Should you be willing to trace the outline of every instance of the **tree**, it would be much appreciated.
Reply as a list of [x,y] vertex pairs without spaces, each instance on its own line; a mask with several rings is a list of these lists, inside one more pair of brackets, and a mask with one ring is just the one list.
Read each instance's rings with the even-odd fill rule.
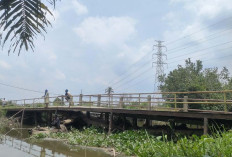
[[63,106],[64,105],[62,101],[58,96],[53,102],[53,105],[56,106]]
[[52,15],[51,11],[48,8],[44,2],[46,1],[47,2],[55,7],[56,1],[58,0],[1,0],[0,3],[0,9],[1,13],[0,18],[0,29],[4,32],[1,32],[0,36],[3,41],[4,42],[0,42],[0,43],[3,47],[5,45],[6,41],[9,41],[9,45],[8,54],[8,56],[10,52],[15,52],[17,49],[19,55],[23,46],[27,51],[31,48],[33,52],[34,50],[34,40],[38,34],[44,36],[44,31],[46,34],[46,27],[51,25],[50,21],[48,20],[46,15],[48,14]]
[[113,93],[114,93],[114,91],[112,87],[107,87],[109,88],[105,89],[105,93],[107,93],[109,95]]
[[[185,67],[178,65],[178,68],[170,72],[167,76],[165,75],[161,77],[160,81],[164,84],[160,86],[161,91],[164,92],[176,92],[199,91],[215,91],[232,88],[231,86],[232,84],[232,80],[229,76],[229,72],[227,68],[224,67],[220,73],[218,69],[219,68],[209,68],[203,69],[202,61],[198,60],[194,63],[189,59],[187,59],[185,63]],[[221,94],[216,93],[208,94],[199,94],[195,93],[197,94],[188,94],[188,97],[194,99],[196,98],[201,99],[223,99],[223,95]],[[223,109],[223,105],[214,105],[210,106],[204,105],[199,105],[191,104],[190,102],[190,108],[208,109],[221,110]],[[177,97],[183,98],[185,96],[182,94],[177,94]],[[165,95],[162,97],[173,97],[173,95]],[[181,105],[178,106],[181,107]]]

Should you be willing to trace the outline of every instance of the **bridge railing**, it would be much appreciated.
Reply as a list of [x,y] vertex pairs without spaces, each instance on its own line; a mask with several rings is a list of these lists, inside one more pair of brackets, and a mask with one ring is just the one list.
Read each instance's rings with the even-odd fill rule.
[[232,90],[227,90],[225,91],[203,91],[181,92],[167,92],[145,93],[132,93],[110,94],[104,94],[86,95],[82,94],[78,95],[73,95],[69,101],[66,100],[64,95],[54,97],[50,97],[44,98],[44,97],[28,99],[16,100],[11,101],[11,104],[8,104],[8,107],[28,107],[32,108],[45,107],[73,107],[77,106],[90,107],[115,108],[118,109],[131,109],[154,110],[177,110],[189,111],[189,109],[200,109],[209,110],[228,111],[232,111],[231,107],[232,103]]

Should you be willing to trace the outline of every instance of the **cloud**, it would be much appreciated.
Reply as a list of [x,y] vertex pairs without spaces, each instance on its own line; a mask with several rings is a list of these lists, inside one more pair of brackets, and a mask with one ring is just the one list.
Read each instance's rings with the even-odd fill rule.
[[61,71],[57,69],[54,74],[55,79],[60,80],[65,80],[66,78],[65,74]]
[[76,14],[79,15],[83,15],[88,13],[88,11],[87,7],[76,0],[72,0],[72,5],[75,10]]
[[6,78],[2,75],[0,75],[0,80],[4,80]]
[[184,4],[184,8],[189,11],[191,11],[197,15],[200,16],[204,16],[208,18],[213,18],[222,13],[222,12],[229,11],[232,9],[231,0],[193,0],[195,1],[189,0],[171,0],[171,3],[180,3],[180,2]]
[[119,45],[124,43],[133,37],[136,33],[136,27],[135,29],[136,22],[133,18],[127,17],[88,17],[77,27],[74,30],[84,43],[89,44],[94,44],[98,46],[104,46]]
[[12,68],[11,67],[8,63],[2,60],[0,60],[0,67],[7,70],[8,69]]

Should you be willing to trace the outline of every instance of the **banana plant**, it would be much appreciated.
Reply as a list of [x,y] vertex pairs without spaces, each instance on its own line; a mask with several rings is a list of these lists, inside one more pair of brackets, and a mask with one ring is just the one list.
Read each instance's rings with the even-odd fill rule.
[[19,56],[21,51],[23,47],[27,51],[32,50],[33,52],[35,47],[34,42],[38,34],[44,36],[44,33],[47,33],[46,29],[48,26],[52,26],[50,21],[48,20],[47,15],[49,14],[53,16],[52,12],[51,12],[47,6],[48,4],[55,6],[57,0],[0,0],[0,39],[0,43],[3,48],[6,43],[9,43],[8,56],[12,52],[17,52]]

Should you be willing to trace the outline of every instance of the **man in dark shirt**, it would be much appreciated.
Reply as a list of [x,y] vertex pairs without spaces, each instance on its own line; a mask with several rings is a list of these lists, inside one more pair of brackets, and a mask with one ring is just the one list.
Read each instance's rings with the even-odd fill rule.
[[55,118],[52,123],[52,126],[54,126],[58,129],[60,129],[60,120],[58,116],[57,115],[56,113]]

